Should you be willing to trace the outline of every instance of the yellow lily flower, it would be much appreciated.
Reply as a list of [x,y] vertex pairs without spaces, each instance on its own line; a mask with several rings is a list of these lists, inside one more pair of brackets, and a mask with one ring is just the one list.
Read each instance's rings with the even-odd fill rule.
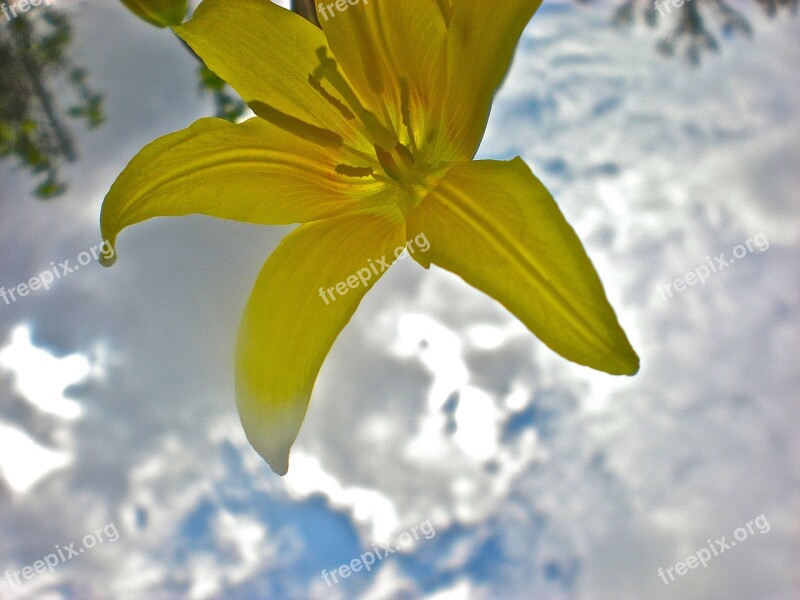
[[180,24],[186,14],[188,6],[187,0],[122,0],[123,4],[132,12],[144,20],[158,27],[167,27]]
[[[580,242],[544,186],[519,157],[511,161],[472,161],[485,129],[493,97],[509,67],[521,33],[539,5],[539,0],[362,0],[353,4],[317,2],[322,31],[294,13],[263,0],[204,0],[190,21],[174,29],[214,72],[236,89],[258,116],[236,126],[211,117],[150,143],[135,157],[114,184],[104,202],[101,218],[102,235],[113,244],[121,229],[153,217],[199,214],[260,224],[300,224],[270,256],[256,282],[242,320],[236,352],[236,392],[238,409],[249,441],[278,475],[287,473],[289,450],[299,432],[322,361],[368,290],[395,259],[395,250],[411,239],[429,239],[429,250],[411,255],[426,269],[434,264],[454,273],[503,304],[549,347],[571,361],[613,374],[634,374],[640,363],[608,302],[601,283]],[[368,283],[344,285],[368,265],[372,270]]]

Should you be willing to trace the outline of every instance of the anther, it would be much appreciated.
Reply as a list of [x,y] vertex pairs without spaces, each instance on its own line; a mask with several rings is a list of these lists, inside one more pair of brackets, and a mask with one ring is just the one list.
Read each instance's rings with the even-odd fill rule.
[[395,151],[400,157],[406,165],[408,167],[412,167],[415,163],[413,155],[409,149],[405,145],[398,143],[395,147]]
[[259,101],[250,101],[248,106],[257,116],[288,132],[323,146],[338,149],[344,144],[343,138],[334,132],[313,125],[282,112],[271,106]]
[[344,164],[339,164],[335,166],[335,171],[340,174],[350,177],[363,178],[373,176],[374,172],[371,167],[355,167]]
[[324,89],[320,81],[310,74],[308,78],[310,84],[316,91],[322,95],[322,97],[338,110],[346,120],[353,120],[355,117],[351,111],[341,102]]
[[399,80],[401,95],[401,109],[403,124],[409,127],[411,123],[410,110],[410,93],[408,83],[404,77]]
[[335,60],[327,56],[327,49],[323,46],[317,49],[317,54],[320,64],[315,70],[312,77],[318,80],[327,79],[349,106],[354,113],[357,114],[364,109],[356,94],[338,71],[338,66]]
[[399,182],[402,178],[402,174],[398,166],[390,154],[384,150],[379,146],[375,146],[376,155],[385,173],[393,179]]
[[416,140],[411,125],[410,102],[410,93],[408,83],[404,77],[399,80],[401,95],[401,110],[403,123],[406,127],[412,151],[416,154],[417,148]]
[[327,49],[323,46],[317,49],[317,56],[321,62],[311,77],[318,80],[326,78],[357,117],[361,120],[374,143],[388,149],[393,148],[398,142],[396,135],[380,123],[377,117],[371,112],[364,108],[356,94],[338,70],[337,61],[327,56]]

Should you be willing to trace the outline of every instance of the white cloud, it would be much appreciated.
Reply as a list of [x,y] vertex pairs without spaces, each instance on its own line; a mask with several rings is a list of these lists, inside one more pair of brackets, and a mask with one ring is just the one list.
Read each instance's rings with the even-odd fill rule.
[[[672,597],[790,600],[800,505],[795,476],[800,459],[796,318],[800,302],[794,274],[798,253],[793,166],[800,87],[783,65],[797,63],[796,22],[761,22],[753,43],[733,41],[697,71],[654,56],[649,39],[608,28],[608,10],[558,2],[538,14],[497,103],[482,156],[522,155],[549,187],[586,244],[622,321],[644,360],[636,379],[607,377],[567,363],[536,342],[503,308],[447,273],[402,261],[372,290],[326,360],[286,478],[274,478],[246,444],[234,409],[231,358],[238,318],[258,269],[283,232],[195,218],[145,223],[122,235],[120,262],[112,271],[88,270],[34,301],[2,310],[4,337],[17,322],[28,321],[63,355],[88,355],[101,338],[116,358],[103,379],[85,381],[69,400],[61,392],[86,365],[52,358],[13,393],[44,398],[2,404],[0,440],[40,440],[42,425],[22,408],[70,423],[74,446],[53,446],[74,457],[0,517],[0,555],[25,565],[53,547],[117,516],[126,526],[119,543],[57,574],[57,585],[82,585],[101,598],[211,598],[266,589],[279,578],[292,597],[529,598],[630,599]],[[193,65],[169,36],[108,17],[125,13],[97,5],[79,21],[90,66],[109,94],[110,120],[91,142],[73,193],[54,206],[19,202],[13,220],[0,222],[5,251],[3,281],[19,281],[47,262],[97,241],[96,213],[103,191],[141,143],[184,125],[207,108],[194,103]],[[387,559],[372,580],[353,578],[331,590],[318,577],[331,549],[393,537],[430,518],[438,534],[398,561]],[[737,553],[665,589],[655,570],[764,512],[774,529]],[[666,303],[655,287],[763,229],[772,248]],[[182,538],[193,518],[209,529],[201,547]],[[313,530],[338,517],[336,535],[315,538]],[[24,588],[19,598],[45,597],[56,590]],[[143,86],[159,92],[140,103]]]
[[22,494],[28,492],[38,481],[46,477],[54,471],[67,466],[70,462],[69,455],[46,448],[37,443],[23,432],[16,428],[8,426],[0,421],[0,472],[11,487],[13,491]]
[[67,420],[77,419],[83,412],[79,404],[63,395],[64,389],[85,379],[91,371],[91,365],[84,356],[76,354],[61,358],[54,357],[48,352],[33,345],[30,336],[30,330],[23,325],[13,331],[9,343],[0,352],[0,367],[12,371],[16,390],[28,401],[42,411]]

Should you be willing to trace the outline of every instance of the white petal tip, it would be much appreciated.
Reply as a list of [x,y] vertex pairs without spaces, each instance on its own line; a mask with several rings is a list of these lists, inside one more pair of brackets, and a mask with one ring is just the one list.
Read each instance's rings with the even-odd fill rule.
[[276,474],[280,476],[285,476],[288,472],[288,453],[285,457],[278,460],[273,460],[265,459],[271,470]]

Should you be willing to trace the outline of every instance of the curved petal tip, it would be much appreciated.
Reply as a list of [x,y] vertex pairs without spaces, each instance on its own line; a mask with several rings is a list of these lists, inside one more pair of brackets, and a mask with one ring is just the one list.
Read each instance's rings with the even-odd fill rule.
[[265,461],[273,472],[280,476],[286,475],[289,467],[289,455],[291,446],[290,442],[270,436],[268,431],[261,430],[251,432],[250,426],[245,426],[245,432],[250,443],[255,450]]
[[115,253],[107,256],[101,254],[98,259],[98,262],[104,267],[111,267],[116,263],[117,257]]
[[277,402],[271,401],[263,394],[254,393],[240,372],[237,378],[237,404],[241,422],[247,438],[252,447],[267,463],[273,472],[280,476],[287,475],[289,464],[289,453],[299,431],[308,401],[308,396],[299,401]]

